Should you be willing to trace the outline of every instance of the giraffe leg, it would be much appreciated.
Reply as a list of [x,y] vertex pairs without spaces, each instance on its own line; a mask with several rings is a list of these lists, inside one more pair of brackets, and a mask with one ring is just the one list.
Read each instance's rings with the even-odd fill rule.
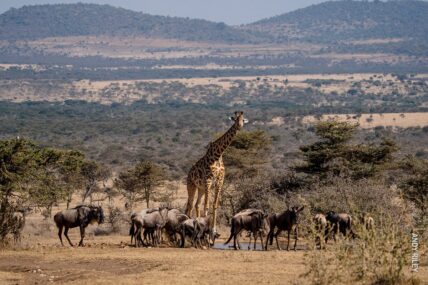
[[219,200],[222,189],[223,184],[224,180],[224,173],[225,172],[221,173],[217,179],[214,191],[213,212],[213,217],[212,224],[214,232],[218,232],[216,230],[217,210],[219,205]]
[[198,195],[195,205],[196,217],[200,217],[201,216],[200,209],[200,204],[202,197],[204,194],[204,192],[200,189],[198,189]]
[[186,210],[185,214],[190,217],[193,209],[193,202],[196,190],[197,190],[197,188],[194,183],[188,180],[187,183],[188,199],[187,203]]
[[208,214],[209,206],[210,190],[211,192],[212,181],[211,179],[207,179],[204,188],[204,195],[205,193],[204,202],[204,216],[207,216]]

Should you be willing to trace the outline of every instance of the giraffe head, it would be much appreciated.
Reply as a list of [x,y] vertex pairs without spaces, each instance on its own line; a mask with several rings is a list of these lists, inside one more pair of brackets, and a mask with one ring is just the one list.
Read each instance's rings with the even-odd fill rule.
[[248,123],[248,120],[244,118],[244,115],[242,111],[236,111],[233,117],[231,117],[231,120],[235,122],[235,124],[239,129],[243,127],[245,123]]

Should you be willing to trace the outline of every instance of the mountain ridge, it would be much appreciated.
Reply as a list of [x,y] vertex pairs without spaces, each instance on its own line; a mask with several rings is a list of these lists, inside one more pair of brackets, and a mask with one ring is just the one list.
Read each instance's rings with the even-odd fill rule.
[[386,2],[376,1],[327,1],[273,17],[260,20],[246,25],[236,26],[229,26],[223,23],[204,20],[165,16],[158,16],[106,5],[80,3],[76,4],[51,4],[24,6],[18,9],[13,8],[0,15],[0,40],[29,40],[50,37],[82,36],[91,35],[118,35],[133,36],[140,35],[151,37],[197,41],[233,43],[285,43],[289,41],[304,41],[314,43],[381,38],[404,38],[408,40],[420,40],[428,43],[428,22],[425,17],[428,13],[428,2],[420,1],[390,1]]
[[76,4],[51,4],[24,6],[18,9],[13,8],[0,15],[0,39],[7,40],[35,39],[48,37],[69,36],[102,35],[106,34],[117,35],[140,35],[164,38],[173,38],[185,40],[196,41],[243,42],[251,42],[258,39],[251,32],[235,29],[223,23],[217,23],[204,20],[152,15],[107,5],[89,4],[80,3]]
[[273,17],[264,19],[245,25],[242,29],[266,33],[277,41],[282,42],[292,40],[304,40],[320,42],[339,40],[353,40],[373,38],[395,38],[399,37],[416,38],[427,40],[428,34],[428,3],[424,1],[389,1],[385,2],[379,1],[327,1]]

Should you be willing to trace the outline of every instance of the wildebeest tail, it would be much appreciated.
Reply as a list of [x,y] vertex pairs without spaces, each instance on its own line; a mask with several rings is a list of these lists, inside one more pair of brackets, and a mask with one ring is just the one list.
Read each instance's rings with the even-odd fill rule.
[[232,219],[231,229],[231,233],[230,236],[226,242],[225,241],[224,245],[228,244],[231,240],[234,234],[235,230],[235,224]]

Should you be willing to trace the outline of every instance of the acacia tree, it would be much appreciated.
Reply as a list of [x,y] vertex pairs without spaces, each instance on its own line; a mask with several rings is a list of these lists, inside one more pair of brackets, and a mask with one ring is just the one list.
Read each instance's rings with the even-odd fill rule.
[[80,168],[80,173],[83,179],[84,191],[82,195],[82,202],[84,202],[88,197],[92,199],[92,195],[94,192],[99,191],[98,184],[106,180],[109,176],[109,172],[107,168],[100,164],[94,161],[87,160],[83,162]]
[[3,240],[13,227],[11,218],[14,211],[27,205],[45,208],[49,214],[53,204],[57,203],[66,197],[65,184],[66,178],[71,172],[64,173],[61,170],[63,166],[63,160],[66,152],[54,149],[40,147],[29,141],[22,139],[12,139],[8,140],[0,141],[0,238]]
[[[234,214],[244,206],[251,205],[255,206],[254,201],[258,201],[261,196],[268,197],[270,189],[265,187],[266,183],[262,183],[263,186],[255,186],[260,184],[259,182],[266,179],[266,176],[263,174],[264,166],[270,153],[272,141],[271,136],[263,130],[255,130],[253,131],[242,131],[237,134],[232,141],[230,146],[226,150],[224,154],[224,162],[226,170],[226,175],[222,193],[221,201],[228,210],[230,215]],[[246,187],[251,184],[255,187]]]
[[358,144],[351,144],[350,141],[355,133],[358,125],[346,122],[332,121],[326,121],[315,124],[315,133],[322,139],[312,144],[300,147],[300,149],[304,157],[304,163],[293,167],[295,171],[305,173],[316,176],[322,180],[327,178],[332,175],[356,179],[371,177],[383,170],[387,164],[392,160],[392,154],[399,149],[393,141],[385,139],[378,145]]
[[135,202],[141,201],[145,201],[148,209],[151,201],[156,201],[160,195],[158,188],[159,187],[163,186],[166,179],[166,174],[163,169],[152,162],[143,160],[138,163],[132,168],[124,171],[120,173],[118,178],[115,180],[115,184],[120,190],[122,194],[126,199],[129,204],[129,207],[132,209]]
[[272,141],[271,137],[264,130],[256,130],[254,131],[241,131],[235,136],[230,145],[226,150],[224,154],[224,162],[227,170],[226,175],[226,180],[240,179],[244,176],[249,177],[255,177],[266,162],[271,149]]
[[81,152],[77,151],[66,151],[63,156],[60,172],[63,177],[66,194],[66,198],[67,208],[68,209],[71,202],[73,194],[75,193],[76,189],[80,189],[83,185],[83,181],[81,173],[81,169],[84,162],[84,156]]

